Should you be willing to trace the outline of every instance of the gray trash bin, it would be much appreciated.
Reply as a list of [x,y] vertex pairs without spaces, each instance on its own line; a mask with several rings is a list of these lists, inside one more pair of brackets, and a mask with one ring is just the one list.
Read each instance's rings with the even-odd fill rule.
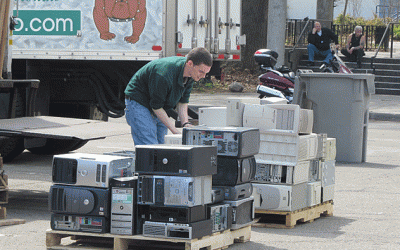
[[330,137],[336,138],[336,160],[340,162],[365,162],[366,157],[367,135],[369,112],[369,103],[371,94],[375,93],[374,78],[376,77],[372,74],[350,74],[328,73],[301,73],[296,77],[294,97],[293,103],[299,104],[303,108],[313,109],[314,114],[313,133],[325,133]]

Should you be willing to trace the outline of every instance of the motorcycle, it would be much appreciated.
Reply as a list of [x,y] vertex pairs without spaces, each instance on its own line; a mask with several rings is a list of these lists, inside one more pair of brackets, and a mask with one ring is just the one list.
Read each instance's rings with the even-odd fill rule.
[[260,95],[259,98],[268,97],[278,97],[286,99],[288,103],[291,103],[293,99],[295,73],[291,71],[289,67],[285,66],[275,67],[278,57],[278,53],[272,50],[268,49],[259,49],[254,54],[254,58],[260,67],[261,74],[259,77],[260,84],[257,87],[257,91]]
[[353,73],[346,65],[338,55],[338,52],[336,46],[333,44],[330,45],[331,49],[333,57],[334,58],[330,61],[329,65],[323,64],[321,65],[320,69],[322,72],[333,73],[338,73],[351,74]]

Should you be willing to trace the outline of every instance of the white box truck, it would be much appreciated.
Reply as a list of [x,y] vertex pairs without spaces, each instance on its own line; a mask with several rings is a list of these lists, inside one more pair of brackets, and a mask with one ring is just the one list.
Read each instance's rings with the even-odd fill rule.
[[[37,127],[37,117],[47,116],[39,122],[52,123],[61,123],[67,121],[70,125],[72,120],[53,120],[58,117],[101,120],[105,120],[109,117],[120,117],[124,115],[124,90],[132,75],[141,67],[151,60],[171,56],[185,56],[193,47],[206,47],[214,56],[214,63],[211,73],[218,75],[220,61],[241,59],[241,47],[245,42],[245,36],[241,31],[241,0],[93,0],[89,1],[69,0],[2,0],[0,6],[5,15],[10,16],[2,19],[2,42],[6,40],[1,59],[4,63],[2,74],[5,82],[0,83],[0,120],[1,127],[0,134],[0,154],[9,159],[14,157],[25,149],[42,154],[64,153],[80,147],[93,137],[80,137],[76,134],[68,138],[68,131],[63,131],[63,137],[54,131],[50,137],[46,133],[36,134],[16,131],[12,121],[5,120],[20,118],[19,123],[23,122]],[[23,107],[18,111],[15,107]],[[10,32],[3,32],[9,28]],[[25,79],[37,79],[32,81]],[[8,123],[3,126],[2,122]]]

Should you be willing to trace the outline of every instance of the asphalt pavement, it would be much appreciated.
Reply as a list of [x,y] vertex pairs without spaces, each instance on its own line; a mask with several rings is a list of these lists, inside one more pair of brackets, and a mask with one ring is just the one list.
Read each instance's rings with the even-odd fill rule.
[[[400,96],[372,95],[369,104],[370,118],[368,126],[367,149],[366,163],[336,163],[336,179],[333,217],[322,217],[310,223],[300,223],[292,229],[252,228],[251,241],[232,245],[227,249],[245,249],[252,250],[271,249],[275,250],[284,249],[400,249],[400,114]],[[50,227],[50,213],[48,209],[48,192],[51,185],[51,156],[37,156],[26,151],[12,162],[4,165],[4,169],[9,176],[9,202],[7,206],[7,220],[22,219],[27,221],[23,224],[0,227],[0,250],[33,250],[46,249],[45,233]],[[111,137],[101,140],[92,141],[76,151],[86,153],[102,153],[133,149],[133,144],[129,132],[122,135]],[[244,94],[200,94],[192,94],[191,105],[198,106],[225,106],[227,97],[238,96],[258,96],[254,93]],[[124,131],[129,131],[128,126],[124,118],[110,119],[110,125],[117,127]],[[71,239],[64,239],[61,243],[66,244],[71,243]]]

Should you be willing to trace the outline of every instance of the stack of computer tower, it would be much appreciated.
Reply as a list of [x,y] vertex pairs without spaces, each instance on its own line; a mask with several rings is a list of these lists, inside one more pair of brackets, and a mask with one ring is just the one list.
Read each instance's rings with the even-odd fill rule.
[[259,150],[259,130],[254,128],[234,127],[216,127],[198,126],[183,129],[182,143],[186,145],[213,145],[217,146],[217,173],[212,176],[212,182],[213,194],[221,198],[215,198],[213,205],[209,206],[209,212],[212,217],[216,218],[221,215],[227,214],[229,216],[222,217],[228,222],[223,225],[216,225],[214,222],[214,231],[225,229],[230,225],[230,229],[238,229],[246,226],[252,223],[254,218],[254,200],[252,196],[252,184],[251,182],[254,178],[256,167],[255,156]]
[[331,138],[327,137],[327,134],[318,134],[318,151],[317,158],[313,161],[312,168],[310,172],[310,181],[309,186],[316,182],[321,185],[321,202],[333,200],[334,196],[335,179],[336,145],[336,138]]
[[[255,200],[255,210],[293,211],[321,203],[322,191],[321,186],[322,175],[331,175],[335,168],[332,168],[331,161],[326,164],[319,157],[322,153],[324,147],[321,147],[322,136],[312,133],[313,115],[312,110],[302,109],[297,105],[293,104],[270,104],[264,105],[250,104],[246,104],[243,113],[243,126],[260,128],[260,150],[256,157],[256,172],[253,184],[253,196]],[[329,186],[326,190],[328,196],[331,189],[332,179],[326,181],[326,186]],[[323,170],[324,167],[330,170]]]
[[137,234],[141,234],[145,236],[170,238],[193,239],[212,234],[212,222],[208,213],[207,206],[212,203],[212,176],[217,173],[217,146],[185,145],[172,145],[160,144],[158,145],[142,145],[136,146],[136,172],[138,176],[137,202],[138,206],[137,227]]
[[51,228],[54,230],[61,230],[81,232],[102,233],[107,233],[110,229],[110,218],[111,214],[110,201],[110,180],[114,177],[118,177],[131,176],[133,172],[133,159],[129,157],[110,155],[102,155],[77,153],[75,154],[69,154],[55,155],[53,159],[52,180],[54,185],[50,186],[49,207],[51,214]]

